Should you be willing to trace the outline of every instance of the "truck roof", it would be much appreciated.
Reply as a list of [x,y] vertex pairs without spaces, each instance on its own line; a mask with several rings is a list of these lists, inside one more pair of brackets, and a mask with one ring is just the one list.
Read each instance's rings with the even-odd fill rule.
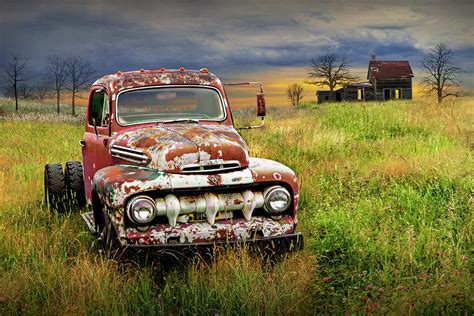
[[165,85],[200,85],[221,88],[222,84],[220,80],[206,69],[194,70],[187,70],[183,68],[175,69],[166,69],[162,68],[157,70],[141,70],[125,72],[118,72],[114,74],[107,75],[95,81],[93,85],[102,85],[108,87],[114,94],[124,89],[148,86]]

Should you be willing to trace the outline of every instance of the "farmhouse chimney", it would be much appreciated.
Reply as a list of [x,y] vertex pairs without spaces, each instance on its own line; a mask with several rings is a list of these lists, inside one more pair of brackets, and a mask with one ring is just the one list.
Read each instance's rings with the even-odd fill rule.
[[376,56],[374,53],[371,57],[372,60],[376,60]]

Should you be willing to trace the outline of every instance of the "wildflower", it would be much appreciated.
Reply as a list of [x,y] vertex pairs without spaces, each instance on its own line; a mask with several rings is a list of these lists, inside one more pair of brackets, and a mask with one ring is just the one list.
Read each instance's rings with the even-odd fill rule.
[[372,290],[374,288],[373,285],[369,284],[367,287],[367,290]]
[[330,277],[323,277],[322,280],[325,284],[326,283],[330,282],[332,278]]
[[377,290],[380,292],[384,292],[384,288],[382,287]]
[[455,268],[453,271],[453,272],[455,275],[459,275],[460,272],[459,269]]

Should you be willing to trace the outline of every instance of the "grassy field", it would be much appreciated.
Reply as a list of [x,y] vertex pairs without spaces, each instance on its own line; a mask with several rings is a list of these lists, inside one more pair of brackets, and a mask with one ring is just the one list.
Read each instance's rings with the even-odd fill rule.
[[[474,313],[473,288],[473,197],[474,99],[465,98],[447,102],[441,106],[427,101],[345,104],[308,106],[304,109],[270,109],[266,129],[243,132],[254,156],[272,158],[288,165],[298,173],[301,191],[300,227],[306,238],[305,250],[288,256],[274,265],[240,250],[219,255],[211,262],[199,262],[186,268],[172,269],[161,278],[153,267],[117,263],[98,254],[98,247],[76,214],[59,217],[51,213],[42,206],[44,163],[80,159],[79,141],[83,135],[82,118],[62,116],[57,121],[52,113],[14,115],[7,101],[0,102],[0,180],[0,314],[227,314],[357,314],[361,313],[390,314],[470,314]],[[27,113],[37,107],[30,104],[23,107]],[[247,119],[245,111],[240,113],[240,124]]]

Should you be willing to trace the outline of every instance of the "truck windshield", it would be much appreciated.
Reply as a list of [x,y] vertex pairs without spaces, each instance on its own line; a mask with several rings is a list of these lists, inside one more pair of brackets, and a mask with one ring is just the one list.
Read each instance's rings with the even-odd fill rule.
[[176,120],[180,121],[187,120],[223,120],[225,117],[224,109],[218,92],[214,89],[201,87],[161,87],[145,89],[134,90],[120,94],[117,100],[117,116],[119,124],[128,125],[153,122],[171,121]]

